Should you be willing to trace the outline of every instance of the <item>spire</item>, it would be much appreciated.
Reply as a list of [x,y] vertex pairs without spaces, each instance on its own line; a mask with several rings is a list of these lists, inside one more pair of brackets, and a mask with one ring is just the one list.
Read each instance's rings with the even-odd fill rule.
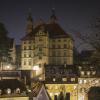
[[27,23],[26,32],[27,34],[33,32],[33,20],[31,10],[30,8],[29,11],[27,19]]
[[50,23],[56,23],[57,22],[57,18],[55,14],[55,8],[52,8],[52,15],[50,17]]

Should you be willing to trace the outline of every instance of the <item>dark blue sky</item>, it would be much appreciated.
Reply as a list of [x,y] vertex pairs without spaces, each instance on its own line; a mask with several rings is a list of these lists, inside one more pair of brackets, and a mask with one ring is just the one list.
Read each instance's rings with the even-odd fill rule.
[[26,20],[28,13],[29,8],[31,8],[34,21],[35,24],[41,17],[44,21],[48,21],[51,14],[51,8],[54,7],[55,7],[56,12],[56,16],[58,17],[59,24],[60,23],[64,30],[68,31],[67,32],[75,34],[72,30],[72,29],[78,31],[82,32],[86,32],[87,30],[87,28],[92,19],[100,14],[100,0],[0,0],[0,22],[3,22],[5,25],[8,31],[10,36],[15,38],[17,43],[20,43],[20,38],[21,38],[25,35],[26,21]]

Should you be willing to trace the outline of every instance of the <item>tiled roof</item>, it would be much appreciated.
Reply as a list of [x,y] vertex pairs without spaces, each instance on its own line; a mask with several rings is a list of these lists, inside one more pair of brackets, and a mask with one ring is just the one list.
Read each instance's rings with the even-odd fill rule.
[[32,92],[28,95],[30,95],[34,97],[38,97],[37,96],[39,93],[41,89],[43,84],[39,82],[35,82],[34,84],[33,82]]

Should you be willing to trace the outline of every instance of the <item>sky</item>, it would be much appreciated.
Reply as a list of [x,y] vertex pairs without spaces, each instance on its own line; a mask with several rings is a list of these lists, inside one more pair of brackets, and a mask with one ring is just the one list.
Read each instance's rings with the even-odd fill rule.
[[[58,22],[64,30],[68,33],[70,33],[74,35],[77,31],[83,32],[87,32],[88,28],[88,26],[91,22],[92,19],[99,15],[100,15],[100,0],[0,0],[0,22],[3,22],[5,25],[9,33],[9,36],[15,38],[17,44],[20,44],[20,39],[26,34],[25,31],[27,20],[26,21],[28,14],[29,10],[31,7],[32,16],[34,20],[34,24],[41,18],[46,22],[48,22],[49,19],[51,14],[51,9],[54,8],[55,8],[56,15],[58,19]],[[78,41],[78,39],[75,40]],[[75,43],[78,44],[78,42]]]

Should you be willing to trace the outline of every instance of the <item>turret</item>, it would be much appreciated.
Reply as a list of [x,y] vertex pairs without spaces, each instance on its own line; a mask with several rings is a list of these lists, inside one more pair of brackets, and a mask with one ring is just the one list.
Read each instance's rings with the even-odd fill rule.
[[52,8],[52,15],[50,17],[50,23],[56,23],[58,19],[57,18],[55,14],[55,8]]
[[26,32],[28,34],[33,32],[33,20],[32,15],[30,10],[27,18],[27,21]]

